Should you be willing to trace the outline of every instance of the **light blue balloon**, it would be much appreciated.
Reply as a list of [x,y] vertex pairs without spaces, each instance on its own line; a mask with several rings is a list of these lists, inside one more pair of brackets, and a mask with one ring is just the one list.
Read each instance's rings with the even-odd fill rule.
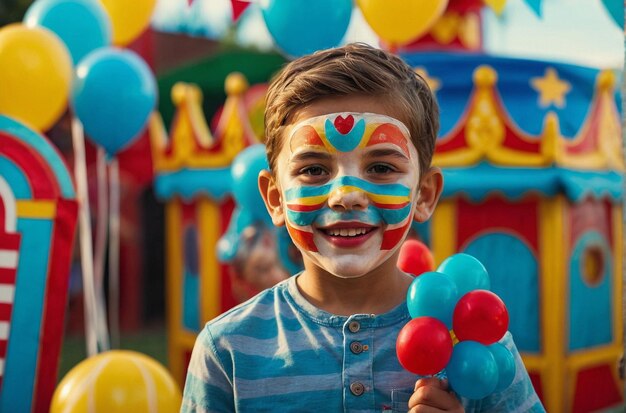
[[425,272],[415,278],[412,282],[407,292],[407,307],[412,318],[424,316],[434,317],[445,324],[450,330],[452,327],[452,318],[455,306],[458,300],[458,292],[457,287],[452,279],[441,273],[437,272]]
[[157,88],[153,73],[141,57],[131,51],[114,48],[101,48],[91,53],[81,60],[76,69],[71,102],[75,114],[82,123],[87,137],[105,149],[109,156],[113,156],[127,145],[143,131],[157,102]]
[[516,373],[516,366],[514,358],[511,352],[501,343],[494,343],[488,346],[488,347],[495,359],[498,370],[498,382],[494,391],[499,392],[509,387],[511,383],[512,383]]
[[353,7],[352,0],[268,0],[266,5],[262,6],[262,12],[267,28],[279,47],[290,56],[297,57],[312,53],[316,51],[338,46],[345,34],[349,24]]
[[74,65],[78,64],[82,58],[96,49],[110,45],[112,37],[112,31],[109,17],[100,2],[93,0],[36,0],[28,9],[23,20],[24,24],[30,27],[38,26],[47,28],[56,34],[66,45],[71,55]]
[[498,383],[499,376],[496,361],[492,353],[486,346],[474,341],[463,341],[454,346],[452,355],[446,369],[447,374],[450,386],[456,393],[463,397],[470,399],[481,399],[493,393]]
[[459,253],[451,256],[446,259],[442,263],[437,269],[437,271],[443,273],[452,279],[455,283],[458,289],[459,298],[469,292],[477,289],[490,290],[490,280],[487,271],[482,263],[477,259],[469,254]]
[[245,149],[234,158],[231,168],[231,172],[233,185],[233,196],[239,208],[249,213],[256,220],[261,221],[270,226],[272,225],[271,218],[266,208],[260,193],[258,182],[258,177],[261,170],[269,170],[264,144],[256,144]]

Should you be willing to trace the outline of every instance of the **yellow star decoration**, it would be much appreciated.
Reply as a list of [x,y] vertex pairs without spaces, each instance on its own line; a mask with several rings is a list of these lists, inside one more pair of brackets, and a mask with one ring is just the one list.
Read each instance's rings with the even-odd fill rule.
[[441,85],[441,83],[439,79],[432,77],[431,78],[425,68],[421,67],[419,67],[415,69],[415,73],[422,77],[427,84],[429,86],[433,93],[435,93],[440,89]]
[[543,77],[537,77],[531,78],[531,85],[539,94],[539,105],[544,108],[552,104],[559,108],[563,108],[565,105],[565,96],[571,89],[571,84],[568,82],[560,79],[555,69],[553,68],[547,68]]

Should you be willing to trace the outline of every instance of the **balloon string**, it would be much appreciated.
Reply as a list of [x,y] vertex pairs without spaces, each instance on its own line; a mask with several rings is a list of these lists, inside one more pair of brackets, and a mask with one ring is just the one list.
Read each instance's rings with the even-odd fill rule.
[[110,178],[109,183],[110,196],[109,201],[109,268],[109,315],[111,335],[111,340],[114,347],[119,348],[120,342],[119,312],[120,300],[119,262],[120,242],[120,191],[119,168],[117,159],[113,158],[110,162],[109,167]]
[[97,151],[96,169],[97,171],[97,204],[96,227],[94,258],[94,272],[96,303],[97,310],[96,314],[97,320],[96,329],[97,339],[100,350],[110,350],[109,334],[107,329],[106,310],[106,306],[104,290],[104,257],[106,250],[108,209],[106,153],[104,149],[99,147]]
[[94,283],[94,273],[92,249],[92,235],[90,217],[89,199],[88,195],[86,163],[83,128],[79,120],[73,117],[72,120],[72,138],[74,150],[74,168],[77,190],[77,196],[79,203],[79,241],[83,286],[84,310],[86,342],[87,356],[97,355],[98,351],[96,328],[96,314],[97,310],[96,305]]

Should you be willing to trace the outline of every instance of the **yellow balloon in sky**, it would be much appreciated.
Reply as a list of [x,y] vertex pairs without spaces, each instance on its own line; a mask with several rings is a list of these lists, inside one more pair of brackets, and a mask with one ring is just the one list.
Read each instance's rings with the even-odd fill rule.
[[47,131],[65,111],[71,87],[72,73],[72,59],[64,43],[53,32],[41,27],[30,27],[18,23],[5,26],[0,29],[0,113],[20,121],[39,131]]
[[113,34],[112,43],[119,46],[124,46],[130,43],[134,40],[142,33],[149,23],[155,6],[156,0],[100,0],[110,18]]
[[69,371],[56,388],[51,402],[50,413],[80,413],[84,412],[101,413],[171,413],[180,411],[182,396],[179,388],[167,370],[155,360],[141,353],[125,350],[112,350],[88,358]]
[[448,0],[356,0],[366,20],[376,34],[391,46],[397,46],[406,44],[416,39],[427,32],[444,12],[448,4]]

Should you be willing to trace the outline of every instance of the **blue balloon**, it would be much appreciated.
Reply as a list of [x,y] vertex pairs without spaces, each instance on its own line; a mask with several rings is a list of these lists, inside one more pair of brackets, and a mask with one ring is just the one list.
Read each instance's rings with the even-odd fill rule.
[[254,219],[261,221],[270,226],[272,225],[271,217],[267,211],[258,186],[258,177],[261,170],[269,168],[264,144],[256,144],[245,149],[235,157],[231,166],[231,171],[233,187],[233,196],[239,208],[250,213]]
[[446,369],[447,374],[450,386],[456,393],[463,397],[470,399],[481,399],[493,393],[498,383],[498,367],[494,357],[489,349],[485,346],[477,342],[471,341],[463,341],[454,346],[452,355]]
[[351,16],[353,5],[351,0],[268,0],[266,5],[262,7],[262,12],[267,28],[278,46],[288,55],[296,57],[312,53],[319,50],[336,47],[345,35]]
[[44,27],[55,33],[66,45],[71,55],[74,65],[78,64],[82,58],[94,50],[111,44],[112,32],[110,20],[102,5],[97,0],[36,0],[28,9],[23,20],[24,24],[30,27],[37,26]]
[[455,306],[458,300],[458,291],[454,281],[442,273],[436,272],[426,272],[414,278],[407,292],[407,307],[412,318],[424,316],[434,317],[445,324],[449,329],[452,328],[452,318]]
[[494,391],[499,392],[509,387],[511,383],[512,383],[516,373],[516,366],[514,358],[511,352],[501,343],[494,343],[488,346],[488,347],[495,359],[498,370],[498,382]]
[[487,271],[482,263],[477,259],[469,254],[459,253],[451,256],[446,259],[442,263],[437,269],[437,271],[445,274],[451,278],[457,286],[458,290],[459,298],[469,292],[477,289],[490,290],[490,280]]
[[115,48],[101,48],[91,53],[81,60],[75,71],[74,87],[72,91],[71,102],[75,114],[82,123],[88,138],[104,148],[109,156],[113,156],[142,132],[157,102],[157,88],[154,76],[145,62],[133,52]]

